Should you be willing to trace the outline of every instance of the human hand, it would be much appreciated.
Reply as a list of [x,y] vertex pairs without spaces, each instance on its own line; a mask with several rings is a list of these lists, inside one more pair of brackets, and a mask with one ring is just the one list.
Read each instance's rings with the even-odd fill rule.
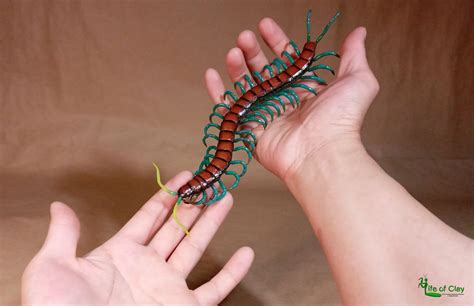
[[[278,176],[285,182],[291,181],[295,175],[304,172],[306,161],[317,159],[324,159],[324,154],[330,154],[340,147],[351,146],[362,147],[360,139],[360,130],[364,117],[378,90],[378,82],[369,67],[366,59],[364,42],[366,35],[366,28],[357,28],[346,38],[341,51],[341,59],[337,77],[327,86],[310,84],[320,92],[318,96],[297,91],[301,101],[301,108],[292,112],[288,106],[285,113],[270,124],[265,131],[260,125],[252,130],[259,140],[254,155],[264,167]],[[237,47],[228,52],[226,60],[228,74],[232,82],[242,81],[244,75],[250,75],[251,71],[261,71],[269,61],[263,53],[254,33],[250,31],[244,31],[238,36]],[[276,56],[280,56],[283,50],[287,50],[289,39],[280,27],[272,19],[266,18],[259,23],[259,30],[263,39]],[[209,94],[214,103],[220,103],[225,88],[218,72],[210,68],[206,73],[205,78]],[[317,50],[317,54],[327,50]]]
[[[76,253],[80,225],[76,215],[69,207],[61,203],[52,203],[51,208],[51,222],[46,240],[42,248],[30,263],[24,273],[22,281],[22,302],[27,305],[72,304],[97,305],[110,304],[186,304],[215,305],[222,301],[246,274],[253,260],[253,251],[246,246],[238,250],[215,277],[195,290],[190,290],[186,283],[186,278],[197,263],[232,206],[232,196],[228,195],[218,203],[205,209],[200,218],[196,220],[204,206],[180,205],[177,211],[182,223],[188,228],[194,223],[189,235],[183,239],[184,233],[170,217],[165,223],[165,218],[177,199],[162,190],[151,198],[129,221],[118,233],[102,245],[83,257],[77,258]],[[191,172],[182,172],[167,183],[169,189],[176,189],[192,177]]]

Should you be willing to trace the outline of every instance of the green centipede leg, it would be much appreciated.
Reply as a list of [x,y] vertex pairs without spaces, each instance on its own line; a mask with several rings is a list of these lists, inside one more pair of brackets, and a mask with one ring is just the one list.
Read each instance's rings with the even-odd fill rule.
[[235,189],[239,184],[240,182],[240,178],[236,172],[230,170],[226,170],[223,172],[227,175],[232,176],[235,178],[235,182],[227,189],[231,190]]
[[267,70],[271,78],[272,77],[274,76],[273,68],[268,64],[266,64],[265,66],[264,64],[263,71]]
[[211,155],[211,151],[213,150],[217,151],[217,147],[213,145],[208,147],[207,147],[205,155]]
[[[252,141],[246,138],[239,137],[239,138],[234,139],[234,143],[236,143],[240,141],[247,144],[249,147],[250,145],[250,152],[253,152],[255,148],[255,143]],[[234,151],[236,151],[235,148]]]
[[251,117],[258,117],[265,121],[266,125],[268,125],[268,120],[265,115],[260,112],[256,110],[252,110],[252,112],[248,115]]
[[299,80],[304,80],[315,81],[319,84],[323,85],[327,85],[327,82],[323,79],[317,76],[303,76],[299,78],[301,79]]
[[249,163],[250,162],[252,158],[252,154],[249,149],[245,146],[238,146],[234,148],[233,152],[244,151],[247,155],[248,158],[247,163]]
[[264,129],[266,128],[268,123],[267,121],[255,116],[250,115],[246,115],[246,117],[239,122],[242,124],[252,122],[258,123],[264,127]]
[[291,84],[290,87],[297,88],[301,88],[310,92],[314,94],[315,95],[317,95],[318,94],[316,90],[305,84],[299,83],[294,83],[296,84]]
[[297,56],[300,56],[301,53],[297,44],[292,40],[290,40],[289,44],[291,45],[295,52]]
[[227,111],[231,110],[230,109],[230,106],[228,104],[224,103],[219,103],[215,105],[212,110],[217,113],[218,111],[218,109],[223,108]]
[[201,196],[199,200],[193,204],[198,205],[204,204],[207,200],[207,195],[205,191],[202,191],[200,195]]
[[325,51],[327,52],[323,52],[313,57],[312,62],[315,62],[327,56],[334,56],[338,58],[340,57],[338,53],[334,51]]
[[247,170],[247,164],[244,162],[240,160],[232,160],[230,163],[230,165],[240,165],[242,168],[242,170],[240,174],[238,174],[240,177],[246,174]]
[[255,83],[250,76],[246,75],[244,75],[244,78],[247,83],[250,87],[254,87],[256,85]]
[[217,197],[216,200],[217,201],[221,200],[225,196],[227,192],[227,188],[226,187],[222,181],[222,179],[221,181],[219,178],[218,183],[221,189],[221,191],[219,192]]
[[252,108],[252,110],[258,111],[260,110],[264,111],[269,114],[270,118],[270,120],[272,123],[274,119],[274,115],[272,110],[271,110],[266,106],[262,103],[258,103],[260,104],[255,104]]
[[227,96],[230,96],[233,100],[235,103],[238,99],[237,95],[233,92],[229,90],[226,90],[223,95],[223,99],[225,100]]
[[291,64],[294,64],[295,60],[294,59],[289,53],[288,51],[284,50],[281,55],[281,57],[285,56]]
[[214,184],[212,185],[211,186],[212,192],[212,196],[208,199],[207,200],[204,204],[208,206],[212,204],[217,201],[218,195],[218,191]]
[[289,101],[293,108],[297,108],[297,104],[295,100],[294,102],[294,97],[286,92],[287,91],[283,91],[279,93],[281,95],[285,97]]
[[218,124],[211,122],[207,124],[204,128],[204,133],[205,135],[208,134],[208,130],[213,127],[218,129],[219,131],[220,127]]
[[319,64],[309,68],[307,71],[309,72],[313,72],[317,70],[325,70],[329,71],[334,75],[335,75],[335,71],[334,70],[331,66],[323,64]]
[[276,100],[281,107],[282,107],[284,113],[286,110],[286,106],[284,102],[280,97],[276,96],[273,96],[269,99],[267,100],[271,101]]
[[255,78],[256,77],[259,83],[264,82],[264,79],[262,75],[257,71],[253,71],[252,74]]
[[236,131],[235,134],[240,136],[244,136],[245,137],[250,136],[250,137],[255,144],[257,141],[255,134],[251,131],[247,129],[243,129],[245,130]]
[[213,123],[214,123],[213,120],[214,117],[217,117],[221,119],[222,121],[224,118],[225,117],[221,114],[217,112],[212,112],[209,117],[209,121]]
[[281,111],[279,107],[273,102],[269,101],[264,101],[261,105],[268,107],[270,107],[274,109],[277,114],[277,117],[281,116]]
[[317,43],[322,39],[327,32],[331,26],[336,20],[339,16],[340,16],[341,12],[337,12],[330,20],[326,26],[324,28],[318,37],[317,36],[316,43]]
[[208,146],[206,140],[210,138],[214,139],[218,141],[219,141],[219,140],[218,136],[217,136],[213,134],[207,134],[203,137],[202,141],[203,143],[206,147]]
[[287,68],[285,63],[280,59],[278,58],[276,58],[270,63],[275,66],[278,72],[279,74]]
[[286,92],[292,96],[295,101],[297,105],[298,108],[300,105],[300,101],[298,96],[294,90],[292,89],[286,89],[285,92]]
[[242,94],[245,93],[245,88],[241,82],[237,81],[235,82],[234,83],[234,87],[237,91],[237,87],[239,88]]

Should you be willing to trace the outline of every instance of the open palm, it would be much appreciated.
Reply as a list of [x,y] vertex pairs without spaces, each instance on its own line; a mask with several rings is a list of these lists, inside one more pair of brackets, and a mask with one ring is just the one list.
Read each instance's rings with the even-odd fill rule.
[[[314,158],[319,151],[331,145],[351,139],[359,140],[359,131],[365,114],[378,90],[378,84],[367,63],[364,44],[366,33],[365,28],[357,28],[346,38],[341,51],[341,60],[337,76],[328,86],[309,84],[319,92],[318,96],[297,90],[301,103],[301,108],[295,111],[288,111],[271,123],[265,131],[260,125],[252,130],[258,138],[258,144],[254,153],[261,164],[270,171],[285,180],[296,172],[306,158]],[[269,61],[263,53],[254,33],[250,31],[243,31],[237,38],[237,47],[230,50],[226,57],[227,68],[230,79],[234,82],[243,80],[244,75],[251,75],[250,71],[261,71]],[[263,39],[277,57],[285,50],[292,51],[289,47],[289,39],[280,27],[272,19],[266,18],[259,23],[259,29]],[[216,103],[221,102],[224,88],[221,76],[213,69],[209,69],[206,73],[206,83],[210,97]]]
[[[239,249],[216,276],[207,283],[194,290],[190,290],[186,283],[186,278],[199,260],[207,246],[232,206],[232,198],[229,194],[219,203],[205,209],[200,218],[196,221],[203,208],[189,205],[181,205],[178,210],[181,221],[188,228],[192,226],[189,236],[183,238],[184,233],[172,219],[164,220],[177,198],[160,191],[145,204],[117,234],[101,246],[81,258],[76,258],[76,248],[79,237],[79,222],[73,211],[63,203],[53,203],[51,210],[52,218],[47,238],[43,247],[31,262],[23,275],[22,295],[24,304],[82,304],[86,305],[123,304],[188,304],[213,305],[221,302],[246,274],[253,259],[253,251],[247,247]],[[167,185],[171,189],[175,189],[190,179],[191,173],[183,172],[171,180]]]

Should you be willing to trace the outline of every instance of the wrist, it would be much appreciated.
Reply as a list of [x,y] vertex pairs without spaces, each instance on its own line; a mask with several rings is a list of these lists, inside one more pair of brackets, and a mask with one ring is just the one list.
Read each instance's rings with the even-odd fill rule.
[[301,190],[311,191],[324,186],[325,183],[330,183],[331,180],[336,180],[340,178],[338,172],[348,172],[350,168],[358,165],[361,160],[365,159],[368,155],[361,141],[359,134],[337,138],[339,139],[333,141],[327,142],[310,151],[292,171],[289,171],[282,179],[294,195]]

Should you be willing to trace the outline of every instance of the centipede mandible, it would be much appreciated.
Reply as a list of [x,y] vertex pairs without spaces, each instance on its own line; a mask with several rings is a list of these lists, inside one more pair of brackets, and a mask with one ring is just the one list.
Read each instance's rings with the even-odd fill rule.
[[[257,144],[257,139],[251,129],[258,125],[265,129],[289,107],[296,109],[300,106],[300,99],[295,89],[299,88],[314,95],[318,95],[318,91],[308,84],[312,82],[321,85],[327,85],[326,81],[317,74],[317,70],[326,70],[335,75],[334,68],[319,61],[327,56],[340,57],[335,51],[316,52],[317,45],[321,41],[340,14],[340,11],[330,19],[316,39],[312,40],[310,31],[311,19],[311,9],[306,15],[306,41],[301,49],[293,40],[288,41],[291,52],[286,50],[278,57],[263,67],[262,71],[253,71],[251,76],[246,74],[241,80],[234,83],[235,92],[228,90],[224,92],[222,102],[214,106],[209,117],[209,122],[204,128],[204,136],[202,140],[206,148],[203,159],[191,180],[175,191],[170,190],[161,183],[158,167],[154,164],[156,169],[157,181],[161,188],[170,194],[179,196],[172,214],[176,222],[189,234],[187,230],[178,220],[176,214],[176,207],[182,203],[197,205],[210,205],[222,199],[228,191],[234,189],[239,185],[241,177],[245,175]],[[233,182],[228,188],[223,181],[223,176],[229,176],[233,178]],[[235,158],[240,150],[247,159],[243,160]],[[212,146],[207,143],[211,140],[215,141]],[[232,100],[230,104],[225,100]]]

